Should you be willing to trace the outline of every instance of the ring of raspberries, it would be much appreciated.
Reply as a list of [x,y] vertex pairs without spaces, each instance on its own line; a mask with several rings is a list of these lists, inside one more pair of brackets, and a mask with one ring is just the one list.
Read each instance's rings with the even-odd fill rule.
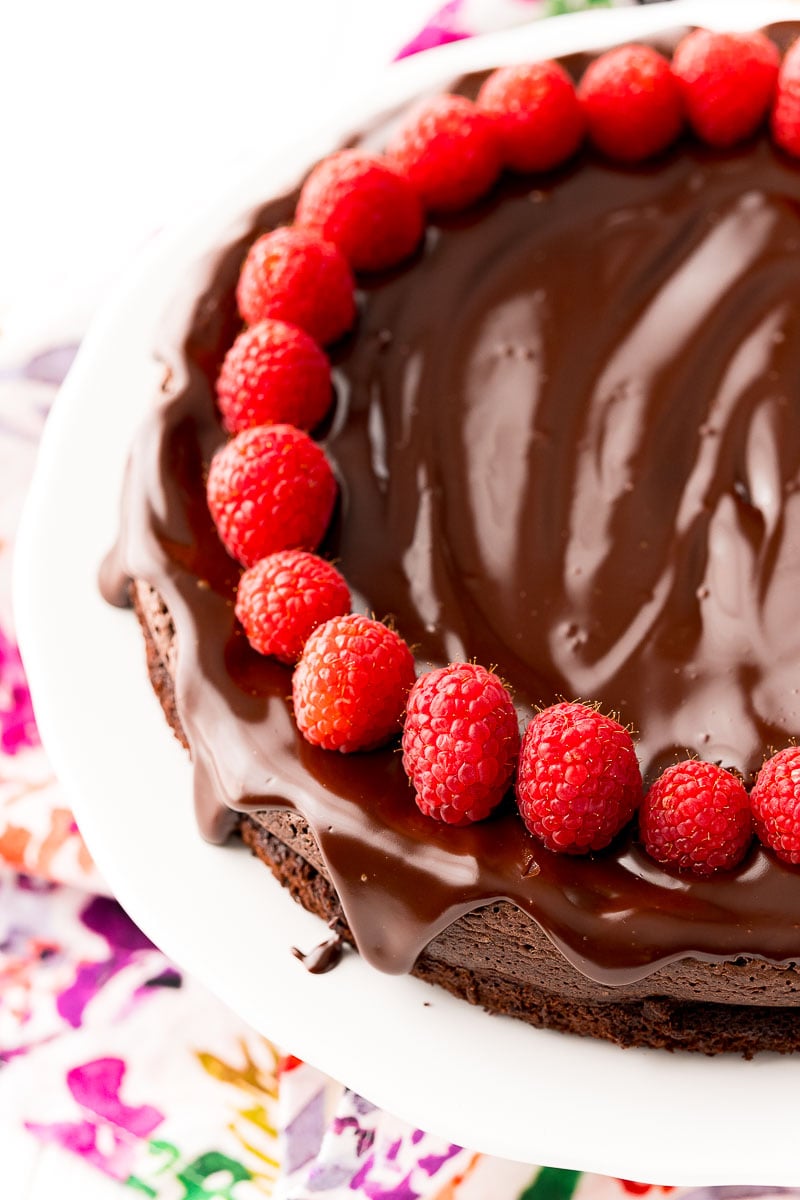
[[335,566],[316,554],[331,518],[338,485],[323,448],[313,435],[334,399],[325,347],[347,334],[357,320],[355,273],[391,269],[416,253],[424,237],[426,212],[453,211],[472,205],[491,189],[501,172],[533,173],[553,170],[575,155],[586,138],[611,160],[630,165],[664,153],[687,127],[708,146],[724,148],[743,141],[767,121],[776,145],[800,158],[800,40],[782,58],[765,34],[692,31],[679,42],[671,62],[648,45],[619,46],[594,59],[577,86],[558,62],[499,68],[486,78],[474,102],[456,95],[438,95],[415,108],[381,155],[341,149],[316,165],[302,186],[293,224],[264,234],[249,247],[236,292],[243,328],[226,355],[216,384],[221,423],[231,438],[210,463],[207,491],[210,512],[227,551],[243,565],[235,613],[253,648],[291,666],[294,715],[303,737],[324,751],[365,752],[401,734],[403,766],[418,807],[429,818],[457,826],[484,819],[513,797],[527,830],[553,853],[600,853],[638,815],[640,845],[655,862],[702,879],[742,863],[754,835],[785,863],[800,864],[800,747],[787,747],[765,762],[749,795],[740,777],[718,764],[691,759],[671,765],[645,790],[631,732],[593,704],[558,702],[536,713],[522,735],[512,696],[497,674],[473,662],[455,662],[417,675],[414,657],[399,632],[373,617],[352,613],[348,585]]

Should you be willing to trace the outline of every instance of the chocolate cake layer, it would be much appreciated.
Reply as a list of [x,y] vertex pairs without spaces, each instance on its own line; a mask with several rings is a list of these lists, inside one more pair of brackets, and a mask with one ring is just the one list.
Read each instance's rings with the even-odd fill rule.
[[[492,1012],[517,1017],[533,1025],[610,1040],[622,1046],[644,1045],[656,1048],[697,1050],[710,1054],[731,1050],[750,1057],[756,1050],[793,1051],[800,1047],[799,970],[794,962],[779,969],[765,961],[744,958],[713,964],[684,959],[657,970],[645,979],[622,987],[605,987],[571,968],[534,921],[508,903],[496,903],[463,915],[425,947],[411,973]],[[241,816],[238,829],[244,843],[264,862],[297,902],[323,919],[334,932],[353,945],[354,939],[314,837],[304,819],[297,813],[261,812]],[[134,584],[134,604],[144,633],[149,675],[172,729],[184,746],[187,742],[176,710],[171,662],[175,651],[174,630],[160,597],[149,586]]]
[[[340,505],[321,551],[341,565],[359,610],[389,616],[416,651],[420,669],[464,657],[495,665],[513,687],[521,717],[561,697],[598,701],[633,725],[646,777],[689,753],[738,769],[750,781],[768,748],[789,744],[800,728],[798,637],[800,432],[795,396],[800,360],[800,171],[763,137],[731,152],[711,151],[686,140],[653,165],[613,167],[587,151],[562,171],[538,180],[503,179],[485,203],[433,224],[414,262],[363,281],[360,326],[333,351],[337,406],[321,437],[340,483]],[[414,970],[478,1001],[533,1021],[646,1044],[689,1044],[701,1049],[794,1048],[796,960],[800,960],[800,875],[757,847],[736,871],[703,882],[670,874],[647,859],[630,830],[607,852],[582,860],[550,854],[528,834],[509,801],[494,818],[467,829],[444,828],[417,813],[396,749],[346,756],[314,749],[300,738],[290,711],[290,671],[252,652],[232,614],[238,568],[223,550],[206,510],[203,476],[223,436],[212,393],[218,366],[239,327],[232,293],[246,245],[255,233],[291,219],[293,195],[256,214],[250,235],[223,251],[177,345],[168,350],[166,394],[131,456],[122,539],[105,581],[109,593],[130,576],[146,584],[151,669],[168,716],[192,751],[199,822],[206,837],[221,841],[238,826],[257,852],[295,880],[305,902],[341,919],[363,955],[384,971]],[[680,1041],[677,1004],[693,1032]]]

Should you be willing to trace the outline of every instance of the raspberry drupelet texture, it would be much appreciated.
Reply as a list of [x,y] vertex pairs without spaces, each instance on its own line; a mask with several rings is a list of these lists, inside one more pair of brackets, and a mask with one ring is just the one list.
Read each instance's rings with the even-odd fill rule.
[[316,549],[329,523],[337,493],[336,480],[323,450],[305,433],[289,425],[277,424],[244,430],[213,456],[207,482],[208,506],[220,537],[228,552],[247,567],[270,554],[285,549]]
[[295,664],[308,637],[319,625],[333,617],[348,613],[351,606],[350,592],[345,580],[332,564],[309,552],[296,550],[288,550],[273,554],[255,564],[244,572],[239,582],[235,612],[252,647],[262,654],[272,656],[287,664]]
[[517,716],[510,694],[497,676],[483,667],[472,663],[457,663],[429,672],[418,679],[409,696],[402,740],[404,768],[415,790],[416,803],[424,814],[456,826],[484,819],[501,801],[511,781],[519,751],[520,739]]
[[409,647],[395,631],[378,621],[358,613],[331,619],[320,626],[308,638],[293,675],[292,691],[295,719],[302,734],[309,742],[324,749],[348,752],[374,749],[399,732],[408,694],[415,680],[415,663]]
[[347,261],[335,244],[309,231],[290,226],[276,229],[258,238],[249,249],[241,271],[236,293],[239,312],[245,322],[252,325],[267,318],[281,320],[297,326],[323,345],[336,341],[352,327],[356,311],[353,274]]
[[657,862],[700,877],[708,877],[718,870],[730,869],[741,861],[752,839],[752,823],[749,797],[740,779],[716,764],[697,760],[687,760],[666,769],[649,790],[642,803],[639,815],[640,834],[646,852]]
[[759,772],[750,798],[756,832],[761,842],[772,849],[779,858],[791,864],[800,864],[800,747],[792,746],[778,752],[763,764]]
[[509,66],[495,70],[482,85],[476,101],[478,108],[494,119],[504,165],[520,173],[548,171],[570,158],[579,148],[585,132],[585,116],[571,79],[562,66],[549,60],[529,64]]
[[637,44],[630,44],[606,52],[593,61],[587,69],[577,90],[586,116],[589,136],[595,145],[610,158],[623,162],[636,162],[648,159],[662,152],[677,138],[683,123],[683,112],[680,89],[667,60],[651,47]]
[[776,144],[788,153],[796,157],[800,157],[800,39],[787,50],[779,71],[774,104],[771,119],[771,131]]
[[375,271],[393,267],[411,255],[420,242],[424,228],[424,214],[418,195],[405,177],[384,159],[356,150],[345,149],[330,155],[315,166],[303,185],[296,209],[296,222],[299,227],[315,232],[337,245],[354,270]]
[[677,46],[673,57],[672,71],[680,86],[687,118],[698,137],[710,145],[722,148],[734,145],[752,135],[767,115],[775,90],[780,59],[776,46],[762,32],[726,33],[697,29],[688,34]]
[[629,821],[641,799],[642,779],[630,733],[615,720],[585,705],[574,702],[556,704],[537,714],[530,723],[523,738],[516,786],[519,809],[527,828],[551,850],[573,854],[582,854],[603,849]]
[[313,429],[328,412],[332,398],[332,386],[328,359],[315,340],[300,328],[275,319],[265,319],[239,335],[225,356],[217,381],[217,398],[225,429],[232,434],[259,425],[286,423],[305,430]]
[[428,210],[451,211],[467,207],[487,192],[498,177],[501,166],[500,142],[494,121],[466,98],[458,95],[442,94],[419,105],[387,146],[387,156],[409,180]]

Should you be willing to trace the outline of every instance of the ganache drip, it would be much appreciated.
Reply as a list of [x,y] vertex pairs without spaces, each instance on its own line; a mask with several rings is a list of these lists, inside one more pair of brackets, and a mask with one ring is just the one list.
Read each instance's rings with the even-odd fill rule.
[[[546,180],[503,181],[488,200],[468,212],[431,224],[423,251],[403,269],[365,281],[357,332],[334,349],[336,409],[322,439],[340,482],[340,504],[321,553],[338,561],[359,610],[392,617],[424,668],[462,658],[494,665],[512,686],[521,717],[560,698],[595,700],[633,726],[646,778],[688,754],[722,762],[752,780],[767,749],[786,745],[800,733],[800,419],[800,172],[763,138],[741,150],[717,153],[686,142],[653,166],[617,169],[587,154]],[[396,748],[350,757],[313,748],[298,735],[288,702],[290,671],[252,652],[232,614],[238,569],[220,545],[206,510],[203,481],[209,458],[223,438],[213,401],[213,381],[222,356],[238,330],[233,291],[245,241],[221,255],[207,292],[195,307],[181,353],[169,352],[170,398],[155,408],[131,456],[118,558],[107,572],[105,593],[119,589],[121,574],[150,583],[164,599],[177,634],[176,700],[194,764],[198,817],[206,838],[225,840],[241,812],[285,808],[302,814],[314,834],[361,954],[384,971],[407,971],[431,939],[464,912],[507,899],[532,916],[579,971],[607,984],[624,984],[688,954],[713,960],[751,954],[782,962],[800,956],[800,875],[755,846],[741,868],[707,882],[675,877],[648,861],[630,834],[604,853],[582,860],[552,855],[532,839],[508,802],[491,820],[465,829],[444,828],[417,812]],[[254,233],[291,219],[293,197],[271,203],[254,220]]]

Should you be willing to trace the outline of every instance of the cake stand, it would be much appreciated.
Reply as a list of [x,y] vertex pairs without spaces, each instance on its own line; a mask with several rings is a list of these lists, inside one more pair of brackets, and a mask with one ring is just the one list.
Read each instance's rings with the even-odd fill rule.
[[326,927],[294,904],[262,866],[239,847],[214,848],[200,839],[193,819],[189,762],[167,727],[147,679],[140,632],[132,614],[107,607],[96,589],[99,563],[115,537],[121,484],[129,443],[161,379],[151,351],[176,279],[188,287],[204,251],[241,227],[242,214],[260,198],[295,182],[305,168],[367,119],[469,70],[636,39],[683,23],[742,28],[800,15],[791,0],[746,4],[678,0],[667,5],[583,13],[449,46],[391,68],[367,113],[345,114],[280,156],[264,158],[223,189],[206,210],[161,237],[133,270],[90,332],[48,422],[20,536],[15,587],[18,630],[42,736],[93,855],[119,900],[157,945],[262,1033],[402,1118],[460,1144],[507,1158],[673,1184],[800,1185],[795,1119],[800,1059],[765,1055],[752,1060],[627,1049],[541,1030],[485,1013],[416,980],[380,975],[351,953],[329,975],[311,976],[291,953],[292,945],[308,950],[323,939]]

